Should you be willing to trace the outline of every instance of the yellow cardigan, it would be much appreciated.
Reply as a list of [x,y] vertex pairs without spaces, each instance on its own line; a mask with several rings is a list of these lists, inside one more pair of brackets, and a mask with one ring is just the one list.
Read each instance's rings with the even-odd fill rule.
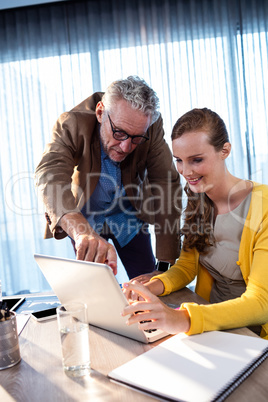
[[[223,302],[207,305],[199,305],[195,303],[182,303],[181,308],[187,309],[191,320],[191,325],[188,335],[200,333],[205,331],[220,330],[235,328],[254,325],[262,325],[261,337],[268,339],[268,186],[253,183],[251,202],[242,233],[237,264],[240,268],[246,284],[246,290],[240,297]],[[186,252],[182,250],[180,257],[172,267],[166,272],[158,276],[152,277],[159,279],[163,282],[165,290],[161,296],[166,295],[174,291],[181,289],[191,282],[197,276],[195,292],[208,301],[213,281],[213,279],[206,269],[199,264],[199,254],[195,248]]]

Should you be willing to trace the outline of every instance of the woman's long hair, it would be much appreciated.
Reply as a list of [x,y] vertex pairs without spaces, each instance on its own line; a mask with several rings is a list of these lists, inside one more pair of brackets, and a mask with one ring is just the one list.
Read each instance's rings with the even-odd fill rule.
[[[205,254],[207,246],[214,244],[213,226],[214,212],[214,207],[213,203],[205,193],[195,193],[191,191],[187,182],[184,189],[187,196],[187,205],[184,212],[184,224],[179,235],[184,236],[183,245],[183,249],[186,251],[195,247],[200,254]],[[206,108],[200,109],[195,108],[188,112],[178,119],[173,128],[171,138],[174,140],[189,132],[198,131],[206,132],[209,137],[209,142],[215,149],[218,153],[222,149],[225,143],[229,141],[228,133],[224,122],[218,114]]]

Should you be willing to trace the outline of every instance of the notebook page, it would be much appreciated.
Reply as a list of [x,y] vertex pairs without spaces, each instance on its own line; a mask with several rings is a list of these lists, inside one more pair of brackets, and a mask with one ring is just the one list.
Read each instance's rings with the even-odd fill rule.
[[201,402],[210,401],[233,382],[242,371],[253,361],[262,354],[268,345],[267,341],[260,338],[216,331],[196,335],[188,336],[184,334],[175,335],[152,349],[109,373],[110,378],[172,400],[195,402]]

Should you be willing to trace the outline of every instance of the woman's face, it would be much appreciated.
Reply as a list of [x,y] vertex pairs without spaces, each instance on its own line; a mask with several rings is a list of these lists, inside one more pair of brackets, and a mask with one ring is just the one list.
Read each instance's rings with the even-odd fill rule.
[[176,162],[178,172],[185,178],[189,185],[191,190],[195,193],[199,193],[204,192],[208,193],[212,190],[219,188],[224,177],[225,169],[225,165],[224,161],[227,154],[222,151],[216,151],[214,147],[209,142],[209,138],[207,133],[202,131],[185,132],[182,136],[172,141],[173,154]]

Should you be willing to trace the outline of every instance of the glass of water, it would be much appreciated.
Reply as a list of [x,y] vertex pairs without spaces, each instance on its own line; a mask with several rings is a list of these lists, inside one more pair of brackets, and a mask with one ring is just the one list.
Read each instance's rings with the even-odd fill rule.
[[79,302],[73,302],[71,303],[62,305],[57,308],[57,317],[61,340],[62,354],[63,368],[66,374],[74,377],[78,377],[86,375],[90,373],[90,359],[89,336],[89,327],[87,321],[87,313],[86,315],[87,305]]

